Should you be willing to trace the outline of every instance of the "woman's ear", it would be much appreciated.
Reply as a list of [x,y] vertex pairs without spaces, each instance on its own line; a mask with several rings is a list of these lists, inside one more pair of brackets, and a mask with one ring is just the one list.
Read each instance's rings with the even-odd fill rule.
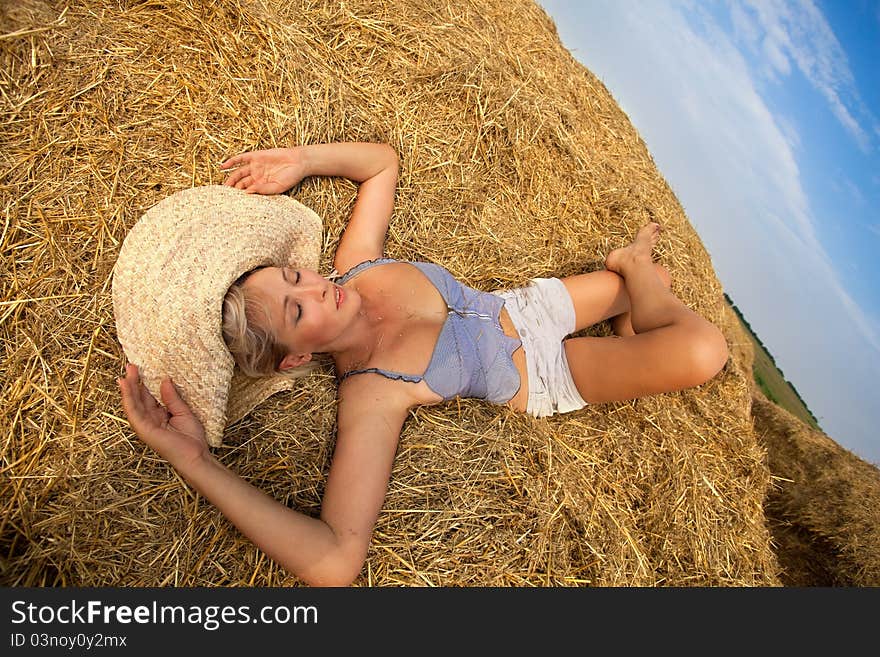
[[312,354],[308,353],[306,354],[287,354],[281,362],[278,369],[282,371],[298,367],[308,362],[312,359]]

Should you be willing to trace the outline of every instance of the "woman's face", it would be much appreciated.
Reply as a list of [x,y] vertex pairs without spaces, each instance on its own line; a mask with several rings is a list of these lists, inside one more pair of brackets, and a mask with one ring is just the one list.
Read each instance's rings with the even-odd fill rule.
[[354,289],[340,287],[312,270],[283,267],[266,267],[250,274],[243,284],[247,294],[252,295],[266,305],[269,316],[261,321],[296,360],[304,357],[303,363],[314,353],[332,353],[339,348],[346,329],[352,324],[360,307],[360,297]]

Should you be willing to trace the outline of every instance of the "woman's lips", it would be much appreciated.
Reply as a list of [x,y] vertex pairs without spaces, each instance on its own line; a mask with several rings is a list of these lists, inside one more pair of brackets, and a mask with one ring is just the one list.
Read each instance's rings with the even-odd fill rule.
[[345,294],[342,287],[336,286],[337,298],[337,310],[343,302]]

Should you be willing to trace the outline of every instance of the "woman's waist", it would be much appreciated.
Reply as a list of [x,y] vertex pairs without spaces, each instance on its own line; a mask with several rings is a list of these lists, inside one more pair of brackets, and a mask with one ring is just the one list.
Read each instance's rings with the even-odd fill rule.
[[512,338],[519,339],[519,334],[506,308],[502,308],[499,314],[499,323],[504,334]]

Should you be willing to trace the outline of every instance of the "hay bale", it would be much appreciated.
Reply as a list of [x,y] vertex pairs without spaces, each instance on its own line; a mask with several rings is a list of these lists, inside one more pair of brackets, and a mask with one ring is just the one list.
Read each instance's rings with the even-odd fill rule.
[[786,410],[771,402],[758,389],[753,400],[756,433],[767,449],[769,466],[774,482],[767,499],[766,510],[782,571],[780,577],[787,586],[880,586],[880,470],[839,445],[822,432],[814,430]]
[[[532,1],[489,0],[429,6],[419,2],[350,1],[298,8],[284,2],[83,1],[63,10],[48,2],[29,0],[0,8],[2,76],[2,294],[0,328],[5,360],[0,382],[3,427],[0,544],[3,585],[151,586],[297,585],[130,433],[114,381],[126,360],[115,338],[110,295],[110,273],[125,234],[147,208],[178,189],[223,181],[216,164],[244,149],[345,140],[388,141],[401,155],[400,191],[385,250],[393,257],[434,260],[472,286],[487,289],[522,284],[531,276],[564,275],[601,268],[608,250],[626,243],[651,218],[666,227],[657,256],[673,275],[673,290],[688,306],[720,325],[724,317],[721,289],[709,256],[637,133],[602,84],[562,47],[551,19]],[[387,497],[359,585],[607,585],[778,585],[777,569],[761,507],[770,479],[752,429],[747,368],[732,359],[716,378],[697,389],[623,403],[605,404],[541,422],[473,399],[415,411],[405,426]],[[311,376],[295,391],[277,396],[230,430],[218,458],[284,504],[317,514],[332,447],[336,390],[331,374]],[[307,179],[296,197],[325,218],[324,274],[355,198],[356,185],[342,179]],[[590,334],[607,336],[610,327],[599,324]]]
[[[752,377],[748,376],[755,433],[762,448],[773,481],[763,505],[773,540],[773,548],[781,567],[780,578],[785,586],[878,586],[880,580],[880,470],[844,448],[823,432],[815,430],[789,412],[766,398]],[[730,343],[731,358],[750,372],[754,361],[754,345],[732,308],[727,305],[723,329]]]

